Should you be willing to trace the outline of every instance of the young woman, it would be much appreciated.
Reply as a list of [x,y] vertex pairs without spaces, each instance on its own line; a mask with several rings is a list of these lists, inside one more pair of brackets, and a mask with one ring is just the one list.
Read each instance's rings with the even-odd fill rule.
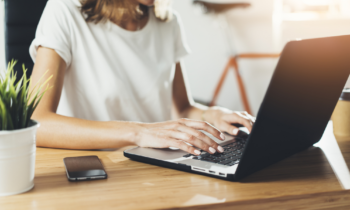
[[[224,139],[223,131],[235,136],[239,131],[232,123],[241,124],[251,130],[254,118],[244,112],[235,112],[219,107],[205,107],[194,103],[187,88],[180,59],[189,52],[183,34],[179,17],[166,6],[153,8],[154,0],[49,0],[37,29],[36,36],[30,48],[30,53],[35,63],[32,78],[34,85],[47,70],[47,76],[54,75],[50,83],[54,87],[47,92],[32,117],[42,123],[37,135],[37,146],[46,147],[76,149],[91,149],[116,148],[131,145],[159,148],[176,147],[196,155],[201,153],[196,147],[211,153],[222,152],[224,148],[198,130],[203,130],[222,140]],[[165,0],[160,0],[155,4],[166,4]],[[172,120],[172,109],[176,120]]]

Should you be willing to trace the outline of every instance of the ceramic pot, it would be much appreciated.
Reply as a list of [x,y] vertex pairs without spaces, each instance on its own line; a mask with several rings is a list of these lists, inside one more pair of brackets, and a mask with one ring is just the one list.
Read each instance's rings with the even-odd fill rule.
[[0,131],[0,196],[4,196],[17,194],[22,193],[28,191],[34,187],[35,155],[36,157],[36,132],[39,125],[38,121],[31,120],[27,128],[10,131]]

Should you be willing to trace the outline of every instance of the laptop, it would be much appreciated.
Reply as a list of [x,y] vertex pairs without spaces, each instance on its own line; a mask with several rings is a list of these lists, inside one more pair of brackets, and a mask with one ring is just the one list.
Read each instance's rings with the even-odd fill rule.
[[[294,41],[286,43],[257,115],[256,121],[249,136],[243,133],[220,144],[225,149],[224,153],[209,154],[203,151],[199,157],[177,149],[157,149],[136,147],[124,151],[124,156],[133,160],[156,165],[233,181],[239,180],[253,173],[310,147],[320,140],[348,78],[350,71],[350,35]],[[208,134],[214,140],[218,140]]]

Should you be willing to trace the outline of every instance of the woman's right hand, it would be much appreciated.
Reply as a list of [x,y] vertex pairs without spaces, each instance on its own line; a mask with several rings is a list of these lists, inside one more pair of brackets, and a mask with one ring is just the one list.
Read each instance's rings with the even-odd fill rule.
[[179,120],[163,122],[159,123],[140,123],[137,130],[135,140],[136,144],[141,147],[160,148],[164,148],[175,147],[185,151],[194,155],[200,155],[200,151],[197,148],[201,149],[213,155],[217,151],[221,153],[224,151],[222,147],[217,144],[217,143],[199,130],[205,131],[211,134],[215,137],[221,140],[225,140],[225,136],[217,129],[208,123],[207,122],[187,119],[179,119]]

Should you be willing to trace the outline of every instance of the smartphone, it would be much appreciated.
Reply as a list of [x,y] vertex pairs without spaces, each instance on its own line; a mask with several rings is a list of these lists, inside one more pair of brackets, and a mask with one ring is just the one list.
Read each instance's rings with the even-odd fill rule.
[[106,173],[102,164],[98,156],[81,156],[79,157],[67,157],[63,159],[64,164],[65,166],[67,177],[69,181],[82,181],[87,180],[106,179],[107,177],[107,173]]

